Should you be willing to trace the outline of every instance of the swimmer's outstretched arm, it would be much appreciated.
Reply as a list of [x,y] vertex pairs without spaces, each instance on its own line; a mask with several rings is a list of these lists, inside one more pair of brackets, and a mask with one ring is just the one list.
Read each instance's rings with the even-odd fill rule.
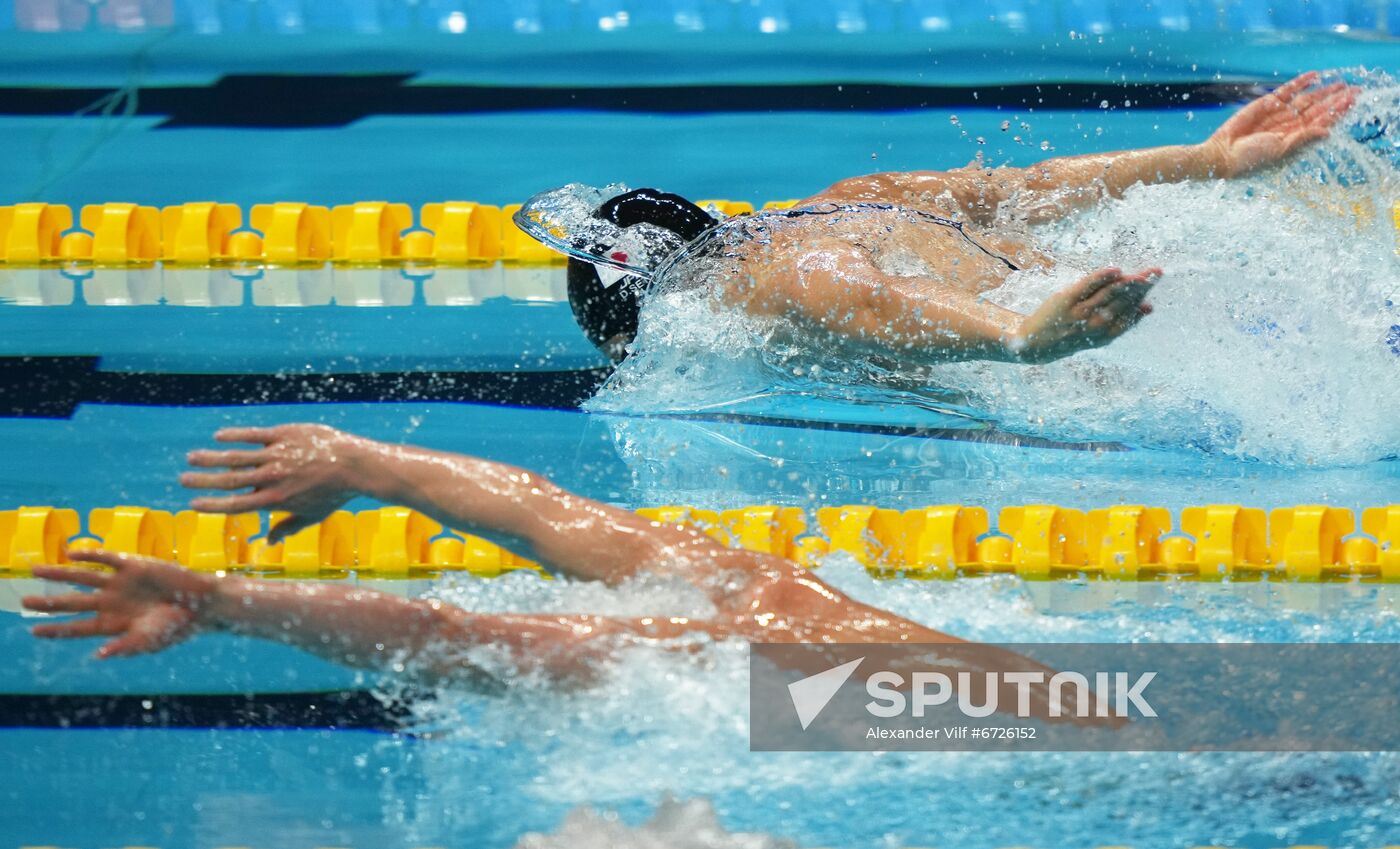
[[1132,185],[1182,182],[1191,180],[1236,177],[1285,159],[1303,147],[1327,137],[1331,127],[1353,106],[1357,90],[1340,82],[1314,89],[1320,75],[1312,71],[1251,102],[1230,118],[1204,144],[1161,147],[1052,159],[1025,169],[1011,169],[1016,178],[1011,189],[1022,189],[1043,200],[1042,205],[1028,204],[1032,220],[1051,220],[1100,200],[1102,196],[1119,197]]
[[872,175],[844,180],[805,202],[890,201],[892,194],[911,206],[924,207],[937,198],[947,197],[972,222],[988,227],[995,222],[1000,204],[1013,198],[1030,223],[1050,222],[1108,197],[1120,197],[1130,186],[1238,176],[1283,160],[1310,143],[1323,139],[1355,101],[1356,89],[1339,83],[1313,89],[1320,76],[1314,72],[1300,76],[1240,109],[1202,144],[1168,146],[1050,159],[1027,168],[984,168],[976,166],[944,172],[932,171]]
[[280,510],[292,513],[269,532],[270,543],[318,522],[357,494],[416,509],[455,529],[492,540],[507,549],[570,577],[615,583],[643,571],[681,570],[691,560],[731,556],[732,552],[701,533],[672,525],[659,525],[626,510],[572,494],[534,472],[474,457],[370,440],[320,425],[293,424],[267,428],[226,428],[215,435],[220,442],[259,443],[259,449],[196,450],[187,457],[192,466],[225,470],[184,473],[180,480],[186,487],[225,490],[252,489],[241,494],[195,498],[191,505],[197,510],[231,513],[259,510]]
[[319,582],[281,582],[197,573],[157,559],[97,550],[82,550],[69,554],[76,564],[109,567],[109,572],[71,566],[34,568],[36,577],[91,588],[91,592],[26,597],[23,605],[34,612],[92,614],[86,618],[36,625],[33,630],[36,637],[56,639],[110,637],[97,651],[102,658],[158,652],[202,632],[230,632],[291,645],[334,662],[355,667],[400,672],[432,681],[454,680],[478,683],[491,678],[472,657],[472,648],[508,653],[511,670],[541,672],[564,681],[585,678],[604,649],[595,639],[625,630],[621,624],[600,617],[493,614],[476,613],[435,601],[405,599],[365,589]]

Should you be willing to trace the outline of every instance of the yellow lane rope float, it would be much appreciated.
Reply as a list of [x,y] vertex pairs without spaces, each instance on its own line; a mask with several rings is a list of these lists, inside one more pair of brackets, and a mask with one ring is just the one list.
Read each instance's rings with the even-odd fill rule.
[[[424,204],[415,218],[409,205],[370,200],[330,208],[296,201],[252,205],[246,220],[239,206],[209,201],[159,208],[129,203],[109,203],[81,206],[76,222],[70,206],[35,202],[0,207],[0,266],[23,268],[70,264],[104,267],[129,267],[156,264],[193,268],[237,264],[280,267],[314,266],[329,263],[363,266],[423,265],[458,266],[500,262],[525,265],[560,265],[566,258],[530,238],[510,221],[520,205],[497,206],[469,201],[451,201]],[[702,201],[727,216],[754,212],[752,203],[723,200]],[[790,208],[794,201],[773,201],[763,208]]]
[[[1176,524],[1166,508],[1127,505],[1084,511],[1047,504],[1002,507],[993,530],[986,508],[948,504],[898,511],[862,505],[818,508],[812,515],[797,507],[757,506],[720,511],[673,505],[636,511],[656,522],[689,524],[732,546],[782,556],[812,567],[834,552],[850,556],[879,576],[936,579],[1008,573],[1027,579],[1081,578],[1119,580],[1177,579],[1400,582],[1400,504],[1363,509],[1359,529],[1352,510],[1320,504],[1264,510],[1228,504],[1183,508]],[[283,515],[176,513],[137,506],[92,509],[84,533],[76,510],[32,505],[0,512],[0,577],[24,578],[37,563],[65,564],[68,548],[97,547],[169,559],[200,572],[234,571],[279,578],[426,578],[457,571],[485,577],[538,566],[482,539],[450,529],[406,507],[385,507],[353,514],[343,510],[273,546],[257,536]]]
[[[560,265],[564,257],[533,240],[510,221],[520,205],[495,206],[466,200],[423,204],[415,218],[408,204],[368,200],[329,208],[297,201],[252,205],[246,220],[238,205],[205,201],[162,208],[117,202],[82,206],[76,221],[70,206],[37,202],[0,207],[0,267],[28,268],[58,265],[137,267],[159,263],[172,267],[198,268],[231,265],[302,267],[331,263],[358,266],[432,265],[448,267],[483,264]],[[717,199],[700,202],[727,216],[753,213],[755,207],[747,202]],[[761,209],[790,209],[796,201],[783,200],[766,202]],[[1400,233],[1400,204],[1391,209],[1395,227]]]

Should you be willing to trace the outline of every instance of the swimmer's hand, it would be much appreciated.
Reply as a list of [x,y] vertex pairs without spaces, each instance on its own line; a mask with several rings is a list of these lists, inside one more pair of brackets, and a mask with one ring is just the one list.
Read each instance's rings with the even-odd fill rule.
[[1327,137],[1331,127],[1353,106],[1358,89],[1340,82],[1310,90],[1320,77],[1316,71],[1297,77],[1274,91],[1251,102],[1223,124],[1203,146],[1217,177],[1234,177],[1283,160],[1302,147]]
[[160,651],[190,638],[198,629],[200,611],[207,606],[217,590],[217,582],[212,576],[199,574],[161,560],[101,550],[70,551],[71,561],[111,567],[111,573],[71,566],[38,566],[32,571],[37,578],[89,587],[94,592],[76,592],[53,596],[26,596],[21,602],[27,610],[45,613],[92,613],[91,617],[36,625],[32,630],[35,637],[57,639],[113,637],[96,652],[99,658],[136,655]]
[[185,472],[179,482],[188,488],[230,490],[252,488],[251,492],[223,496],[195,498],[191,503],[195,510],[223,513],[238,513],[259,510],[277,510],[291,513],[269,530],[268,544],[276,544],[289,535],[322,521],[361,490],[356,484],[360,460],[369,441],[324,425],[292,424],[266,428],[224,428],[214,435],[219,442],[258,443],[262,448],[229,450],[200,450],[189,452],[188,461],[194,467],[226,469],[218,472]]
[[1161,269],[1149,269],[1129,276],[1116,268],[1106,268],[1089,275],[1067,288],[1054,294],[1035,312],[1027,317],[1006,344],[1013,360],[1033,364],[1044,363],[1065,357],[1080,351],[1105,345],[1123,334],[1153,310],[1145,299],[1155,281],[1162,275]]

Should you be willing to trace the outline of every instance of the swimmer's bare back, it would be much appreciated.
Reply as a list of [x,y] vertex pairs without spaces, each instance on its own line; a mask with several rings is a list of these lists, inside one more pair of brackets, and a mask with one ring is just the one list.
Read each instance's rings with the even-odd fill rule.
[[[798,209],[836,209],[862,206],[892,206],[948,220],[948,225],[927,219],[921,227],[908,216],[901,227],[874,227],[863,233],[856,214],[849,215],[849,232],[839,232],[818,217],[782,227],[786,231],[762,250],[752,252],[729,283],[729,296],[755,314],[786,317],[810,333],[914,365],[969,359],[1041,363],[1109,343],[1152,312],[1146,298],[1161,269],[1149,268],[1130,273],[1117,268],[1100,269],[1051,297],[1028,317],[987,303],[979,294],[998,286],[1016,269],[1046,267],[1053,261],[1013,235],[998,230],[998,217],[1010,205],[1021,223],[1034,224],[1052,221],[1107,198],[1116,198],[1133,185],[1234,177],[1283,161],[1304,146],[1324,138],[1355,101],[1356,89],[1340,83],[1317,87],[1318,73],[1307,73],[1246,105],[1203,143],[1052,159],[1026,168],[972,166],[945,172],[929,171],[877,174],[846,179],[798,203]],[[893,269],[882,259],[891,246],[918,257],[919,270]]]

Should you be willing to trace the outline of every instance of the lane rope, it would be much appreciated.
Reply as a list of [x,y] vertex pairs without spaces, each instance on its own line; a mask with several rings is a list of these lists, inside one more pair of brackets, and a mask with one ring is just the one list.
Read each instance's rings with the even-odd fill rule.
[[[1359,522],[1351,509],[1322,505],[1262,509],[1233,505],[1186,506],[1175,518],[1165,507],[1121,505],[1085,511],[1053,505],[1007,506],[998,511],[994,529],[987,509],[978,506],[940,505],[900,511],[867,505],[820,507],[812,514],[798,507],[765,505],[718,511],[675,505],[637,510],[651,521],[692,525],[727,545],[784,557],[816,569],[829,554],[848,554],[877,576],[939,579],[1010,573],[1024,579],[1189,580],[1400,581],[1400,503],[1362,509]],[[45,506],[28,506],[0,512],[0,578],[26,578],[37,563],[66,564],[68,549],[97,547],[172,560],[199,572],[235,572],[289,579],[411,579],[461,572],[487,578],[525,569],[547,576],[540,566],[478,537],[456,531],[406,507],[390,506],[353,513],[343,510],[273,546],[260,535],[287,514],[214,514],[124,506],[90,510],[83,524],[76,510]]]

